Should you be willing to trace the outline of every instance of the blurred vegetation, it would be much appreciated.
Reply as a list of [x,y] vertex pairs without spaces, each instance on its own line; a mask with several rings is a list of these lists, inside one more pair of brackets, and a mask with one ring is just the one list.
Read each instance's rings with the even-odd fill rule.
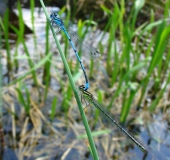
[[[114,0],[110,0],[104,1],[106,0],[94,1],[88,0],[84,1],[80,0],[72,0],[66,1],[68,0],[58,1],[52,0],[50,1],[43,1],[47,4],[46,5],[52,6],[56,5],[55,6],[62,8],[65,6],[66,6],[68,12],[70,9],[71,13],[71,19],[74,20],[75,18],[80,19],[86,20],[87,18],[88,20],[91,15],[91,13],[93,13],[95,22],[98,22],[99,26],[102,30],[107,23],[109,19],[109,15],[108,15],[104,12],[101,10],[101,6],[104,6],[114,13],[114,5],[117,4],[120,8],[121,6],[121,2],[123,1]],[[157,20],[161,18],[164,12],[164,8],[165,4],[169,1],[159,0],[146,0],[144,5],[139,12],[138,16],[138,20],[135,25],[138,26],[144,23],[145,22],[149,22],[151,10],[153,10],[156,21]],[[132,9],[133,9],[135,1],[133,0],[127,0],[125,1],[124,2],[125,11],[124,14],[124,21],[126,21],[130,14]],[[91,11],[93,12],[88,12]]]

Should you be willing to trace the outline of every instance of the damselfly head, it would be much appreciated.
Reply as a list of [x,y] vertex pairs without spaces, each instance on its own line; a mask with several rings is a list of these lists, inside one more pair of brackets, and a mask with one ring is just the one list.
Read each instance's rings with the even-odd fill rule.
[[80,85],[79,88],[80,90],[84,91],[85,87],[84,85]]
[[50,13],[50,18],[53,19],[59,18],[58,17],[57,13],[52,13],[51,15]]

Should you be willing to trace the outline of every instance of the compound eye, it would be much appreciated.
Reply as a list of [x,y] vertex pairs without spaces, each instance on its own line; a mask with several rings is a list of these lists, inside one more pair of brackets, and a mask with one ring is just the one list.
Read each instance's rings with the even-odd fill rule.
[[50,18],[53,18],[53,14],[50,14]]

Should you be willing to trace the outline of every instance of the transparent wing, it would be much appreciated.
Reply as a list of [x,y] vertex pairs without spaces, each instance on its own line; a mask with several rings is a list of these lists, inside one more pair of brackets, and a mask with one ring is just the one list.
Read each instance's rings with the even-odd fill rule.
[[100,53],[96,50],[98,49],[96,49],[86,41],[83,40],[79,37],[78,36],[76,33],[77,32],[75,32],[70,29],[69,28],[68,32],[71,38],[71,39],[76,47],[78,51],[82,51],[80,52],[85,56],[89,58],[95,59],[100,57]]

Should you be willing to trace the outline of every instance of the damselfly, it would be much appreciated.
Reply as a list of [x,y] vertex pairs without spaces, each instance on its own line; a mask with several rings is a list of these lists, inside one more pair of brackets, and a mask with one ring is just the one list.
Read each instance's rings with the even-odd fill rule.
[[79,62],[85,77],[86,84],[84,90],[87,90],[89,88],[89,84],[86,72],[83,64],[80,58],[75,46],[73,42],[79,43],[79,44],[81,47],[82,53],[87,55],[87,56],[92,58],[97,57],[100,55],[98,51],[86,42],[81,41],[75,34],[73,31],[69,30],[69,33],[66,29],[62,20],[58,17],[57,13],[54,13],[50,15],[51,21],[52,26],[54,26],[58,27],[58,29],[56,33],[61,30],[65,33],[68,39],[71,46],[72,47]]
[[117,128],[116,131],[119,132],[119,135],[125,136],[137,145],[143,152],[147,152],[144,146],[134,138],[135,137],[131,135],[125,128],[120,125],[119,121],[115,118],[114,117],[112,114],[108,113],[108,111],[100,104],[94,99],[93,95],[89,92],[84,90],[84,85],[80,86],[79,87],[80,92],[81,90],[81,94],[85,100],[87,100],[90,104],[94,106],[98,109],[99,109],[100,113],[104,115],[102,116],[107,119],[107,123],[111,123],[113,127]]

